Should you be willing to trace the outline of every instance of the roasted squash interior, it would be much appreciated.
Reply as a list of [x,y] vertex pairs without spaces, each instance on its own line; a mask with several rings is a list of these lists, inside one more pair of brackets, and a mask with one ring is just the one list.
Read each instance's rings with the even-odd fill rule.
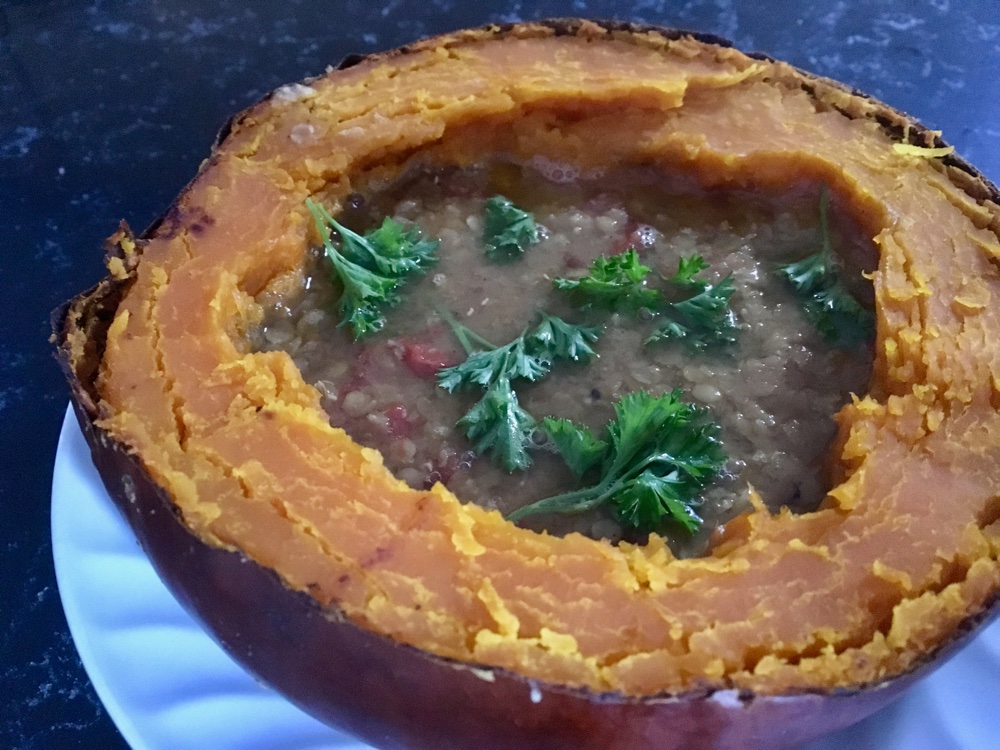
[[[280,90],[243,117],[140,251],[122,239],[128,262],[112,261],[112,274],[134,276],[109,331],[98,383],[102,427],[138,454],[152,477],[169,491],[194,534],[273,568],[287,584],[374,630],[440,655],[503,667],[537,679],[636,696],[709,685],[745,687],[763,693],[868,683],[908,668],[994,597],[1000,585],[1000,460],[998,274],[998,207],[964,191],[954,170],[916,149],[895,149],[894,139],[859,100],[820,80],[808,85],[788,67],[688,39],[584,29],[572,38],[529,26],[503,38],[431,43]],[[308,196],[337,207],[356,185],[387,183],[412,166],[470,165],[487,153],[525,161],[540,156],[585,171],[638,164],[687,175],[706,187],[778,190],[797,184],[826,184],[881,251],[873,277],[878,324],[870,394],[841,410],[835,454],[838,482],[821,509],[804,515],[755,513],[727,527],[727,538],[705,559],[677,560],[656,536],[643,546],[546,535],[513,526],[496,512],[461,503],[442,486],[416,491],[390,475],[377,452],[360,447],[328,423],[317,394],[283,352],[248,352],[245,336],[261,315],[254,298],[275,278],[297,267],[316,239],[304,204]]]

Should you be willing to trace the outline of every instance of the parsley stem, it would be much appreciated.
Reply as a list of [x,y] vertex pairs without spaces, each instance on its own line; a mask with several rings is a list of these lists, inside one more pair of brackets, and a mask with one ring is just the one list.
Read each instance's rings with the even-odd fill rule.
[[622,397],[615,405],[616,418],[605,427],[606,439],[598,440],[588,429],[564,419],[546,418],[543,427],[568,465],[579,477],[594,476],[596,480],[592,485],[538,500],[511,513],[507,518],[513,522],[540,513],[581,513],[608,504],[624,527],[655,532],[666,519],[676,521],[689,531],[695,531],[702,522],[695,511],[701,490],[718,476],[726,459],[717,440],[718,426],[711,422],[706,411],[680,400],[680,391],[672,391],[656,397],[641,390]]
[[306,198],[306,205],[313,218],[316,226],[319,230],[324,244],[330,242],[329,223],[333,221],[332,217],[321,204],[312,200],[311,198]]
[[825,257],[832,261],[836,261],[836,257],[833,251],[831,236],[828,221],[828,214],[829,192],[825,184],[820,187],[819,203],[820,227],[822,242],[822,251]]
[[829,193],[825,185],[820,188],[819,203],[819,229],[821,246],[818,251],[799,261],[779,266],[777,272],[796,295],[806,318],[833,347],[852,348],[873,338],[875,316],[856,299],[842,277],[844,273],[842,259],[834,252],[828,217]]
[[487,347],[490,351],[499,348],[494,345],[458,321],[450,311],[442,307],[435,307],[436,311],[441,318],[447,323],[465,351],[468,356],[477,351],[472,343],[473,341],[483,347]]
[[587,487],[548,497],[517,509],[506,516],[507,520],[515,522],[529,516],[545,513],[580,513],[585,512],[602,504],[617,491],[618,487],[616,483],[608,487]]

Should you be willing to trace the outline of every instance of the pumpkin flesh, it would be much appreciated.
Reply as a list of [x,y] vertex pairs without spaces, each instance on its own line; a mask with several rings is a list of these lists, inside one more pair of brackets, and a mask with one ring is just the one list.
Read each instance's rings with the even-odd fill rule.
[[[553,36],[538,26],[501,39],[472,37],[425,43],[403,54],[370,60],[296,88],[288,87],[244,115],[165,220],[149,237],[110,329],[99,377],[100,427],[140,456],[147,472],[170,493],[192,532],[207,543],[239,551],[279,574],[285,585],[339,610],[360,625],[437,655],[504,668],[546,682],[642,696],[702,687],[735,687],[765,694],[873,683],[910,669],[966,620],[989,604],[1000,587],[1000,419],[995,410],[1000,351],[991,332],[998,330],[998,209],[959,190],[939,163],[893,150],[893,140],[874,119],[837,110],[857,105],[831,86],[820,101],[789,67],[687,39],[669,41],[655,34]],[[691,175],[704,185],[779,190],[799,182],[825,182],[881,249],[874,283],[879,324],[872,392],[840,412],[839,483],[820,510],[802,515],[757,513],[734,525],[710,557],[678,561],[655,536],[646,546],[612,545],[574,535],[558,538],[514,527],[494,512],[461,503],[443,487],[414,491],[385,471],[380,456],[329,425],[314,391],[282,352],[248,353],[242,337],[261,312],[253,299],[273,278],[299,265],[314,239],[303,201],[312,195],[335,206],[358,183],[390,179],[416,163],[467,165],[487,153],[527,160],[539,155],[586,170],[613,164],[650,165]],[[312,126],[306,143],[290,136],[302,124]]]

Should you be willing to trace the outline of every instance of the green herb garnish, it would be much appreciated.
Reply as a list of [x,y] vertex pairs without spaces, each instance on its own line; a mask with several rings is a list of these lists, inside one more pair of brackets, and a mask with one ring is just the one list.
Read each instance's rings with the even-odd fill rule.
[[569,419],[546,417],[543,421],[543,430],[563,458],[566,464],[577,477],[581,477],[589,470],[605,459],[608,445],[605,441],[597,439],[590,430],[577,425]]
[[828,194],[825,189],[821,191],[819,204],[821,247],[819,252],[800,261],[780,266],[776,272],[787,282],[798,297],[805,316],[831,345],[841,348],[851,348],[872,338],[874,330],[874,315],[854,298],[842,280],[842,269],[839,259],[833,251],[828,222]]
[[334,221],[333,225],[342,237],[341,253],[349,260],[370,270],[394,277],[423,272],[430,265],[436,261],[436,252],[440,242],[436,240],[424,240],[419,228],[413,227],[407,232],[402,224],[386,216],[381,226],[362,236]]
[[445,312],[438,311],[451,328],[467,353],[466,361],[438,372],[438,385],[451,392],[463,386],[476,385],[486,387],[501,378],[535,381],[548,374],[554,359],[565,359],[586,362],[596,354],[589,344],[596,341],[601,329],[571,324],[558,317],[540,311],[541,321],[533,330],[526,329],[512,341],[502,346],[495,346]]
[[527,411],[520,407],[517,396],[508,377],[501,376],[491,384],[484,395],[458,422],[458,426],[465,429],[466,434],[478,456],[490,450],[494,460],[509,472],[527,469],[532,462],[527,450],[536,421]]
[[[480,348],[471,351],[463,363],[440,370],[437,377],[439,386],[452,393],[461,386],[477,385],[487,388],[500,379],[510,380],[520,378],[531,381],[537,380],[547,374],[551,368],[551,361],[545,350],[531,347],[527,336],[523,333],[505,346],[493,347],[483,339],[475,337]],[[471,332],[466,329],[467,336]]]
[[493,260],[509,260],[519,256],[531,245],[538,243],[541,239],[539,229],[531,214],[519,208],[506,198],[497,194],[486,202],[485,211],[484,241],[487,257]]
[[600,337],[600,328],[570,324],[558,317],[549,315],[542,310],[540,323],[530,335],[530,340],[554,358],[571,360],[586,363],[597,354],[590,345]]
[[709,268],[709,264],[705,261],[701,255],[694,254],[688,257],[680,256],[678,263],[678,271],[668,280],[673,283],[688,288],[692,288],[696,291],[700,289],[703,283],[694,278],[698,273]]
[[554,288],[570,292],[575,304],[612,310],[624,310],[635,311],[641,308],[655,308],[660,300],[660,292],[647,286],[647,278],[651,269],[641,263],[637,251],[632,247],[622,253],[608,257],[601,256],[594,260],[588,274],[578,279],[557,278],[553,282]]
[[709,266],[699,254],[680,259],[678,271],[666,281],[680,294],[691,295],[679,301],[668,301],[659,290],[648,285],[650,268],[642,264],[635,248],[630,248],[619,255],[598,257],[592,264],[589,273],[579,279],[558,278],[553,281],[555,288],[569,292],[576,304],[613,310],[634,312],[644,308],[652,312],[665,314],[666,318],[645,343],[671,339],[683,341],[694,350],[701,351],[709,347],[735,343],[736,320],[728,305],[734,290],[731,277],[714,284],[694,277]]
[[700,255],[693,255],[687,258],[680,258],[677,272],[666,281],[685,292],[693,294],[685,300],[664,303],[663,311],[668,317],[646,340],[647,344],[659,341],[680,340],[695,351],[703,351],[709,347],[735,344],[738,327],[733,313],[729,308],[730,299],[735,289],[730,276],[715,284],[694,277],[709,266]]
[[579,513],[610,503],[622,524],[640,531],[656,531],[668,518],[693,533],[703,522],[697,512],[701,491],[719,475],[727,458],[718,440],[719,426],[710,419],[707,410],[680,400],[680,390],[657,397],[640,390],[623,396],[615,405],[615,419],[606,426],[604,439],[599,439],[588,429],[564,419],[545,419],[541,427],[548,435],[570,468],[579,475],[595,474],[595,481],[586,487],[543,499],[514,511],[507,518],[514,521],[541,513]]
[[[333,272],[343,289],[339,301],[340,325],[350,325],[356,340],[382,329],[386,322],[384,310],[399,303],[398,289],[404,282],[407,276],[424,271],[435,259],[438,242],[423,240],[416,228],[406,231],[394,220],[386,218],[380,227],[364,235],[360,235],[337,222],[322,206],[308,198],[306,203],[322,239],[326,256],[332,265]],[[341,240],[339,249],[332,243],[331,228],[336,230]]]
[[493,345],[443,311],[442,315],[468,354],[466,360],[458,365],[440,370],[437,377],[439,386],[452,393],[461,387],[478,386],[486,393],[458,422],[478,454],[492,452],[493,459],[509,472],[526,469],[532,462],[527,450],[536,421],[519,404],[511,381],[519,380],[535,381],[549,373],[554,358],[586,361],[595,354],[589,344],[597,340],[599,329],[573,325],[555,316],[541,312],[542,321],[532,330],[526,330],[509,343],[498,347]]

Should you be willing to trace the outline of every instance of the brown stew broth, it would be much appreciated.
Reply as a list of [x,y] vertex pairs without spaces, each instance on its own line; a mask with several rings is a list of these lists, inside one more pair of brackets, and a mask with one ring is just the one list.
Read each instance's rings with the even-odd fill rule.
[[[665,531],[674,550],[685,555],[702,553],[712,530],[746,508],[751,485],[773,511],[785,505],[797,513],[814,509],[826,493],[824,465],[835,429],[832,416],[853,394],[865,392],[871,371],[870,347],[847,351],[831,348],[803,317],[798,302],[773,271],[778,264],[800,259],[819,250],[817,186],[800,186],[777,198],[744,191],[703,191],[686,180],[646,168],[625,168],[589,179],[549,179],[536,169],[497,164],[486,167],[417,172],[387,189],[349,199],[338,220],[361,232],[377,224],[384,215],[421,227],[425,237],[440,239],[439,260],[425,276],[412,278],[402,287],[403,303],[389,311],[386,330],[355,343],[348,328],[337,327],[337,288],[320,251],[312,253],[304,267],[273,282],[257,300],[266,310],[262,325],[250,335],[254,349],[288,351],[306,379],[320,390],[330,420],[362,444],[378,449],[395,475],[417,489],[441,481],[462,500],[506,512],[579,485],[560,458],[542,445],[531,452],[535,463],[527,471],[509,474],[476,454],[455,424],[483,394],[477,389],[451,394],[436,386],[435,370],[464,360],[464,352],[438,312],[444,308],[485,339],[502,346],[536,322],[539,308],[573,322],[604,327],[591,364],[556,363],[548,377],[536,383],[515,382],[520,404],[538,420],[545,416],[568,417],[601,432],[613,415],[612,404],[624,394],[641,389],[657,394],[681,387],[687,399],[707,406],[721,426],[721,440],[730,459],[724,476],[705,492],[699,512],[707,523],[693,538],[681,529]],[[739,323],[738,345],[731,350],[696,355],[679,343],[642,344],[658,323],[650,317],[579,310],[569,305],[566,294],[552,288],[552,278],[584,276],[593,258],[623,251],[636,246],[644,263],[665,276],[675,273],[679,257],[699,253],[711,265],[705,274],[714,282],[732,274],[735,292],[730,303]],[[543,230],[543,239],[517,260],[499,263],[486,259],[482,244],[484,202],[499,192],[532,213]],[[856,285],[855,294],[870,305],[873,292],[860,274],[875,264],[875,247],[835,207],[831,212],[834,245]],[[523,524],[561,535],[572,531],[618,541],[624,534],[609,510],[575,516],[530,518]]]

